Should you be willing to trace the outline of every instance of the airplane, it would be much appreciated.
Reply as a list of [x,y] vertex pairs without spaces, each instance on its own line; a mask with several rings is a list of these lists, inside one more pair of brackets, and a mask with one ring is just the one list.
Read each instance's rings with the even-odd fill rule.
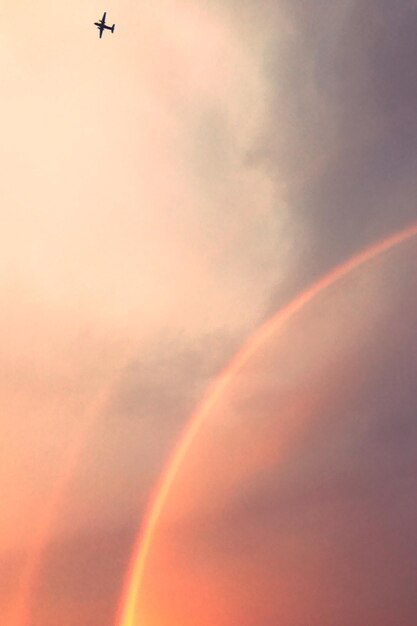
[[98,28],[100,32],[100,38],[102,37],[104,29],[109,30],[113,33],[114,33],[115,24],[112,25],[114,26],[109,26],[105,24],[106,16],[106,12],[104,12],[102,19],[98,22],[93,23],[98,27]]

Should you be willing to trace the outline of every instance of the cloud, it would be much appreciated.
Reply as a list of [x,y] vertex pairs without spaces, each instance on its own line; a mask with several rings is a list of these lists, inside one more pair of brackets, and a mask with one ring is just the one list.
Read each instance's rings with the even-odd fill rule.
[[[356,251],[415,220],[417,213],[414,196],[417,145],[414,130],[417,123],[414,69],[416,55],[415,28],[417,17],[415,3],[409,0],[401,5],[371,0],[367,2],[340,1],[331,5],[319,2],[279,2],[279,11],[286,28],[277,28],[275,43],[269,49],[266,62],[273,102],[264,136],[251,156],[254,162],[268,170],[275,183],[276,194],[289,206],[294,240],[299,249],[296,268],[289,276],[289,291],[293,292]],[[272,301],[271,309],[279,299],[279,292]]]

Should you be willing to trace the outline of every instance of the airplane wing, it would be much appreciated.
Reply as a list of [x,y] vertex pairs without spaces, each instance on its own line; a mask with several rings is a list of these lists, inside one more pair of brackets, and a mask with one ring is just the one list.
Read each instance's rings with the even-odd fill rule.
[[106,12],[104,12],[103,17],[101,21],[102,21],[103,25],[105,24],[106,16]]
[[101,39],[104,31],[104,28],[102,27],[99,28],[100,34],[99,32],[99,36]]

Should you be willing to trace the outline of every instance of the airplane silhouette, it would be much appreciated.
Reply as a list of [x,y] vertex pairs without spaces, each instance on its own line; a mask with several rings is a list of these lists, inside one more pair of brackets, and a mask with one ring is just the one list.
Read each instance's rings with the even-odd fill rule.
[[104,12],[102,19],[98,22],[93,23],[98,27],[98,28],[100,32],[100,38],[102,37],[104,29],[109,30],[113,33],[114,33],[115,24],[112,25],[114,26],[109,26],[105,24],[106,16],[106,12]]

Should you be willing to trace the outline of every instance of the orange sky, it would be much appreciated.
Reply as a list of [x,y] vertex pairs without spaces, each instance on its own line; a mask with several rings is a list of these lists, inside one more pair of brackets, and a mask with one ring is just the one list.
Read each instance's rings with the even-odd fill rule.
[[[112,626],[137,533],[154,486],[183,427],[212,382],[248,336],[285,303],[344,259],[415,220],[415,180],[411,142],[415,104],[406,58],[414,58],[407,14],[384,15],[378,4],[339,0],[335,3],[261,2],[182,0],[74,2],[69,6],[48,0],[1,1],[0,79],[1,89],[0,196],[2,200],[0,239],[0,369],[0,622],[12,626]],[[117,30],[100,40],[93,24],[105,11]],[[384,287],[378,306],[386,304]]]

